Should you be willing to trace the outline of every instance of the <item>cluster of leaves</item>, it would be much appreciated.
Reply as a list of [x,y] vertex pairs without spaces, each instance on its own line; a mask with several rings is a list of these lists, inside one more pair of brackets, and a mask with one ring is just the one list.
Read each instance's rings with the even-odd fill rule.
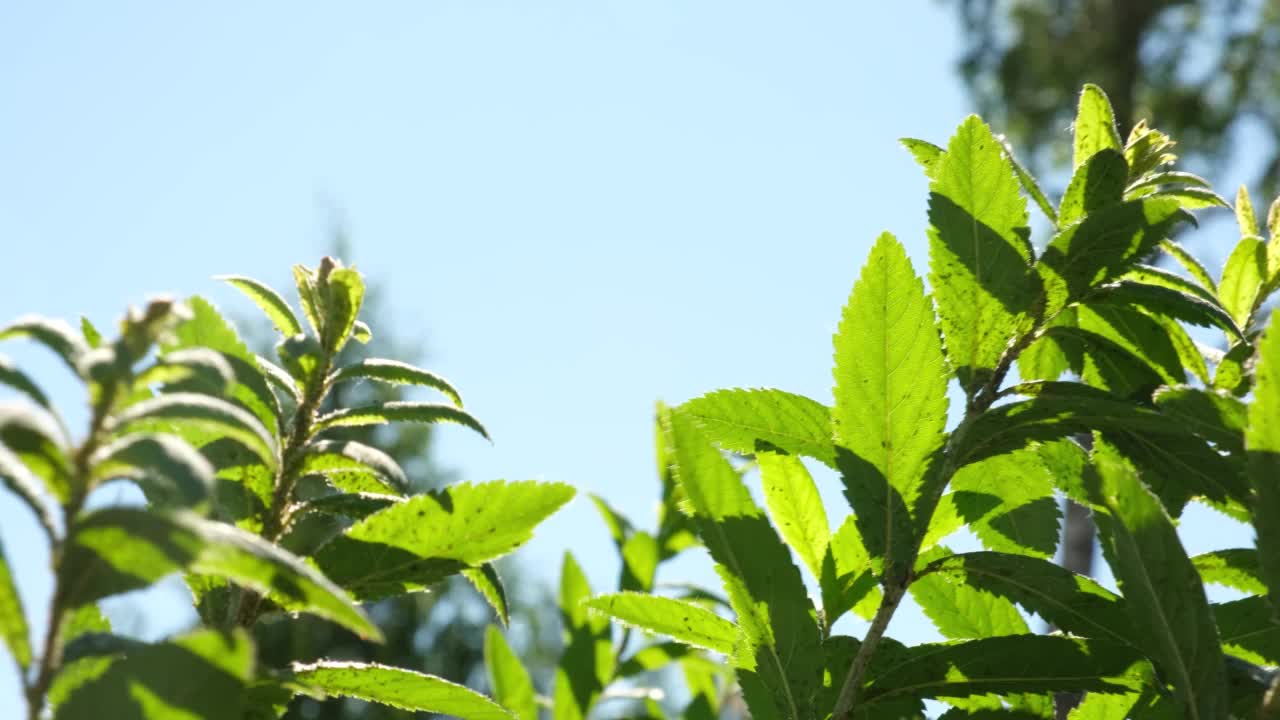
[[[391,423],[457,423],[488,437],[482,425],[464,410],[457,390],[435,373],[395,361],[372,358],[341,366],[335,360],[348,341],[368,342],[372,331],[358,319],[365,290],[360,273],[326,257],[317,268],[293,268],[307,331],[285,299],[267,286],[245,277],[224,278],[260,306],[279,332],[278,364],[249,352],[233,328],[205,299],[160,300],[128,313],[114,342],[106,340],[86,320],[79,331],[60,321],[29,316],[0,329],[0,339],[26,336],[53,351],[85,385],[91,410],[88,429],[77,443],[42,389],[14,364],[0,357],[0,382],[19,393],[24,401],[0,406],[0,478],[28,505],[49,537],[55,579],[49,626],[37,654],[8,566],[0,551],[0,632],[24,679],[31,720],[49,713],[56,718],[276,718],[296,695],[352,697],[398,707],[478,718],[507,718],[510,713],[477,692],[430,675],[383,665],[326,660],[260,668],[250,631],[257,623],[307,612],[376,641],[382,636],[360,603],[420,590],[458,573],[470,580],[505,620],[506,594],[491,562],[528,540],[534,527],[573,497],[573,489],[558,483],[512,482],[463,483],[413,496],[403,469],[383,451],[357,441],[331,439],[337,429]],[[174,572],[183,572],[203,625],[189,633],[150,645],[114,634],[95,603],[104,597],[144,587]],[[380,402],[350,408],[325,403],[337,386],[358,381],[421,386],[439,391],[449,402]],[[96,489],[112,481],[132,481],[144,491],[147,507],[106,506],[89,500]]]
[[[641,595],[603,596],[588,604],[620,621],[725,655],[756,720],[922,717],[926,698],[951,705],[944,718],[1050,718],[1057,693],[1085,693],[1069,717],[1084,719],[1254,717],[1261,707],[1280,714],[1275,666],[1280,660],[1280,327],[1263,330],[1262,307],[1280,285],[1280,201],[1270,211],[1268,242],[1243,190],[1235,205],[1243,235],[1217,281],[1170,234],[1195,209],[1229,205],[1195,175],[1173,170],[1172,140],[1141,123],[1122,141],[1103,91],[1086,85],[1075,120],[1073,178],[1056,206],[978,116],[966,119],[945,148],[915,139],[904,142],[929,177],[930,295],[896,238],[886,233],[875,243],[834,334],[834,405],[775,389],[719,390],[659,414],[663,456],[692,527],[714,561],[736,621],[727,624],[672,599]],[[1051,563],[1058,539],[1058,497],[1064,495],[1092,509],[1118,593]],[[1201,502],[1257,528],[1257,545],[1189,557],[1177,533],[1177,519],[1189,502]],[[890,619],[910,594],[948,640],[909,648],[887,636]],[[833,531],[804,457],[837,472],[853,512]],[[751,456],[759,469],[766,509],[759,507],[725,452]],[[1030,239],[1027,197],[1046,215],[1053,234],[1037,252]],[[833,633],[836,622],[850,610],[871,618],[862,639]],[[966,526],[986,549],[955,554],[941,543]],[[1196,344],[1185,325],[1223,333],[1225,353]],[[1232,602],[1209,603],[1205,583],[1223,584],[1248,595]],[[948,388],[954,379],[965,401],[948,433]],[[1142,264],[1155,253],[1167,253],[1186,274]],[[1035,614],[1057,629],[1049,635],[1032,634],[1025,613]],[[820,590],[817,602],[808,593],[794,554]]]

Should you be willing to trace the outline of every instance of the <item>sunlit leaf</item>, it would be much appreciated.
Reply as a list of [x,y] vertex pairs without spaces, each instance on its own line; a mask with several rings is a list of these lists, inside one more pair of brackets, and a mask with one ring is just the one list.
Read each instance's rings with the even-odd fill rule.
[[467,412],[451,405],[405,401],[393,401],[360,407],[339,409],[318,418],[313,428],[316,433],[335,427],[353,427],[384,424],[392,422],[409,422],[429,424],[448,422],[465,426],[490,439],[483,425]]
[[753,454],[763,449],[778,449],[791,454],[811,457],[835,468],[835,459],[831,425],[831,410],[822,404],[803,396],[774,389],[735,389],[717,390],[680,405],[679,411],[698,420],[707,435],[724,449],[745,454]]
[[632,592],[599,595],[589,600],[586,605],[609,616],[626,625],[650,632],[668,636],[683,643],[728,655],[732,655],[739,632],[734,624],[710,611],[691,603],[671,598]]
[[274,290],[265,284],[251,278],[235,275],[225,275],[214,278],[227,282],[250,298],[264,313],[280,333],[287,337],[304,332],[301,325],[286,301]]
[[511,720],[512,714],[489,699],[465,687],[440,678],[411,670],[370,663],[323,661],[311,664],[295,664],[289,674],[290,678],[333,696],[350,697],[406,710],[434,712],[468,720]]
[[1250,405],[1245,440],[1248,456],[1248,473],[1256,499],[1252,504],[1253,521],[1257,536],[1257,546],[1262,578],[1268,586],[1272,605],[1280,619],[1280,311],[1275,311],[1258,345],[1254,399]]
[[0,635],[20,669],[24,672],[32,660],[29,632],[20,597],[17,591],[11,569],[4,551],[4,546],[0,543]]
[[407,385],[427,387],[437,390],[446,395],[457,407],[462,407],[461,397],[451,384],[443,378],[429,371],[398,361],[382,359],[365,359],[353,364],[340,368],[331,377],[332,383],[358,379],[367,379],[394,385]]
[[485,629],[484,658],[490,685],[496,702],[508,710],[519,720],[537,720],[538,714],[535,689],[528,671],[507,643],[500,628],[491,625]]

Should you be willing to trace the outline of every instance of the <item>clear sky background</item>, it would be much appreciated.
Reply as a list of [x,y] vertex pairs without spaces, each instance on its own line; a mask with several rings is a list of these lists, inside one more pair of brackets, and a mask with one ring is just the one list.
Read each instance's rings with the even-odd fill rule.
[[[642,525],[651,525],[658,488],[651,437],[654,401],[678,402],[722,386],[774,386],[830,400],[831,333],[870,244],[883,229],[899,235],[922,274],[926,266],[926,181],[896,138],[913,135],[943,144],[970,107],[955,71],[959,34],[952,6],[922,1],[895,3],[622,0],[460,1],[448,2],[175,4],[78,2],[0,6],[0,323],[31,311],[112,326],[126,305],[158,292],[205,294],[225,310],[247,315],[248,303],[210,277],[220,273],[245,273],[289,290],[289,265],[319,260],[334,206],[346,216],[359,268],[385,289],[397,333],[424,341],[430,366],[451,379],[494,437],[494,445],[452,426],[437,432],[440,462],[464,479],[555,479],[570,482],[583,493],[517,554],[528,575],[551,582],[565,547],[578,554],[596,588],[611,588],[618,568],[610,541],[584,493],[600,493]],[[50,589],[47,552],[26,512],[0,492],[0,533],[30,614],[42,620]],[[153,638],[185,626],[180,583],[106,606],[126,629]],[[85,420],[78,388],[51,357],[17,342],[0,348],[42,378],[75,427]],[[1249,532],[1205,512],[1192,513],[1187,543],[1193,551],[1252,543]],[[690,556],[658,579],[716,583],[704,558]],[[897,616],[890,633],[912,643],[936,636],[918,612]],[[0,709],[21,706],[17,677],[8,660],[0,661]],[[834,476],[818,474],[835,522],[846,512]],[[1230,234],[1212,222],[1203,233]]]

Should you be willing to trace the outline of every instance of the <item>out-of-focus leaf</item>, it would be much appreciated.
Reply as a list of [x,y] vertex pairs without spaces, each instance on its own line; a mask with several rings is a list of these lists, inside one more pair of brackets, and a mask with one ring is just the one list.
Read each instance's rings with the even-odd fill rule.
[[484,649],[485,664],[495,701],[511,712],[517,720],[537,720],[538,714],[535,689],[528,671],[507,643],[500,628],[490,625],[486,630]]
[[0,634],[20,669],[25,671],[32,659],[28,626],[19,595],[2,545],[0,545]]
[[410,422],[430,424],[449,422],[465,426],[490,439],[483,425],[467,412],[451,405],[405,401],[393,401],[360,407],[339,409],[318,418],[313,428],[316,433],[335,427],[352,427],[385,424],[391,422]]
[[585,603],[588,607],[600,611],[629,626],[650,632],[665,635],[684,643],[729,655],[733,653],[739,632],[734,624],[699,606],[671,598],[632,592],[599,595]]

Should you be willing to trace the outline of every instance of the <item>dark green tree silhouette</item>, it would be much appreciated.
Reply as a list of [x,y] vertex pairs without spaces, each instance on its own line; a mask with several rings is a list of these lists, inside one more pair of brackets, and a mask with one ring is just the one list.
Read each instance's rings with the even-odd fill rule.
[[[374,604],[367,611],[386,636],[383,645],[367,642],[335,624],[304,615],[285,622],[260,624],[256,631],[261,663],[279,668],[291,659],[323,657],[381,663],[430,673],[473,687],[485,687],[483,652],[485,627],[496,620],[492,610],[466,580],[458,575],[424,593],[392,597]],[[429,425],[400,424],[392,426],[352,427],[333,432],[333,439],[353,440],[382,448],[403,467],[416,492],[453,482],[455,473],[440,467],[433,456],[433,433]],[[512,623],[518,631],[517,646],[523,641],[522,656],[532,667],[548,674],[554,665],[556,638],[555,618],[538,611],[537,606],[554,607],[552,600],[541,601],[548,591],[515,582],[516,568],[510,561],[500,564],[500,573],[508,587]],[[341,365],[366,357],[393,357],[423,367],[425,353],[420,343],[386,331],[395,325],[381,285],[375,281],[368,284],[362,313],[379,332],[367,345],[347,343],[340,356]],[[302,698],[294,702],[285,718],[292,720],[399,720],[431,716],[348,699],[317,700]],[[382,384],[363,383],[335,388],[329,399],[335,407],[410,399],[404,388]],[[285,545],[313,543],[337,531],[339,527],[318,520],[294,529]],[[351,257],[350,244],[341,231],[336,233],[332,252],[347,261]],[[256,334],[251,323],[243,322],[248,337],[271,337],[265,328]],[[258,352],[274,357],[274,349],[261,346]]]
[[1043,169],[1067,152],[1075,96],[1085,82],[1097,84],[1108,92],[1123,137],[1138,117],[1152,118],[1158,128],[1178,139],[1180,156],[1212,178],[1242,139],[1241,129],[1249,126],[1269,139],[1265,146],[1249,145],[1245,161],[1259,164],[1258,176],[1250,180],[1261,197],[1273,197],[1280,188],[1280,3],[1273,0],[955,0],[964,29],[966,46],[959,66],[983,116],[1028,152],[1028,163]]

